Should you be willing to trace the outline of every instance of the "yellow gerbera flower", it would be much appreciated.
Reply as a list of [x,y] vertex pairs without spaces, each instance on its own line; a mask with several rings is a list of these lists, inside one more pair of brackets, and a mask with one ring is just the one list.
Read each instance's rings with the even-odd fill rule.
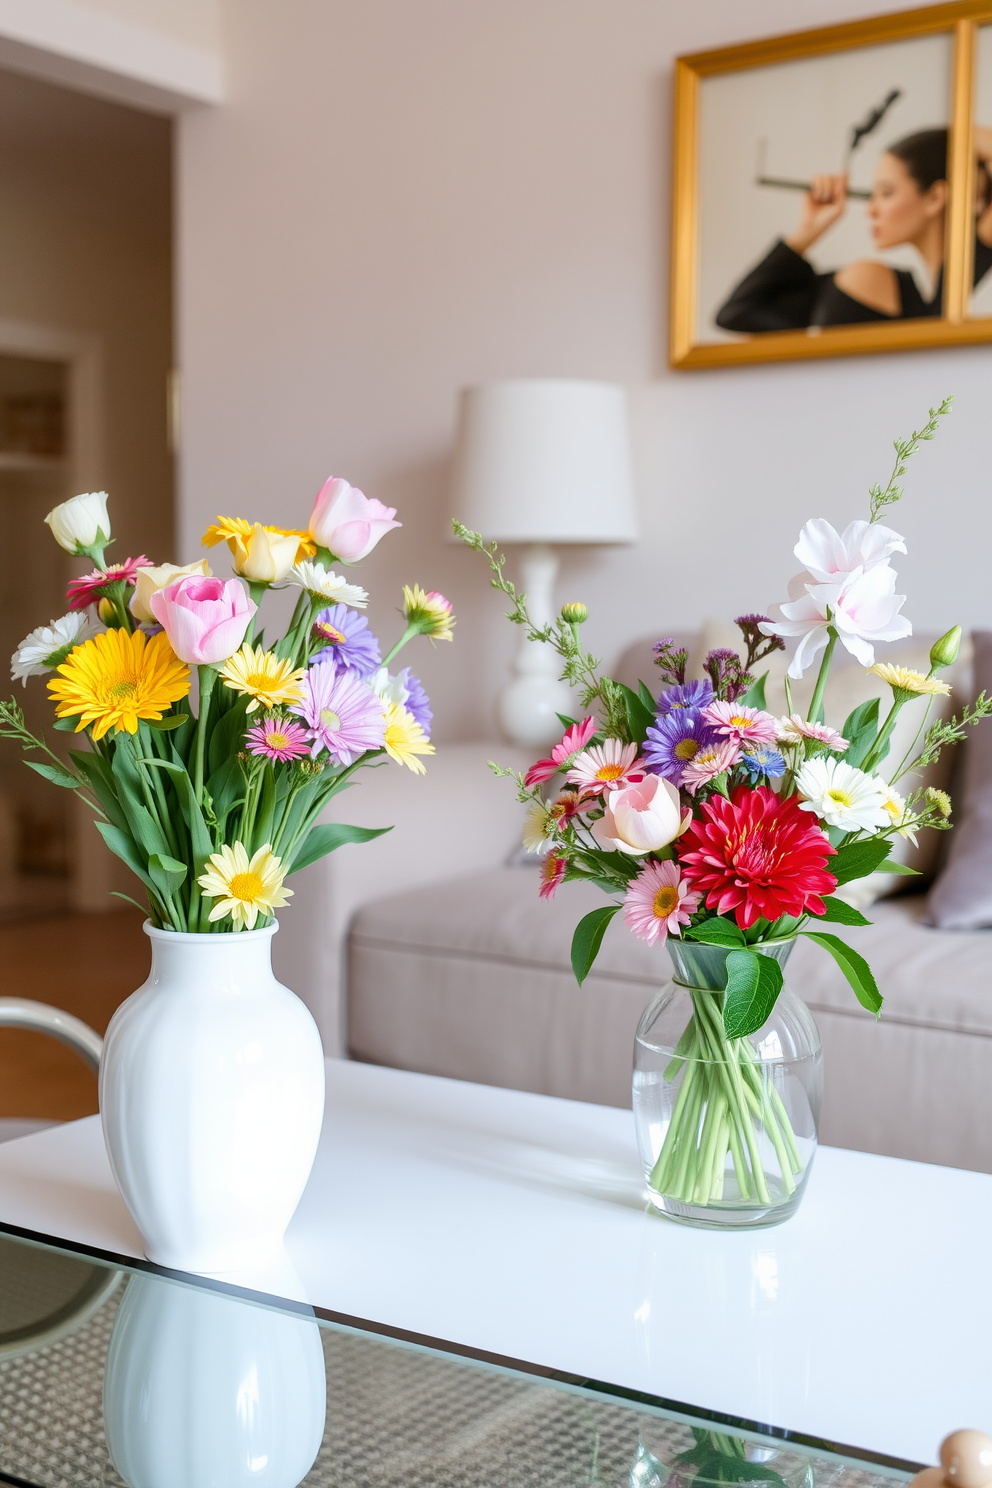
[[243,843],[239,841],[231,847],[226,845],[208,858],[208,866],[197,880],[204,897],[220,899],[208,915],[211,923],[230,915],[235,929],[253,929],[260,914],[265,917],[286,904],[294,892],[283,887],[285,869],[281,859],[272,853],[271,844],[267,843],[256,852],[250,861]]
[[305,674],[306,668],[294,670],[287,659],[280,660],[270,651],[245,643],[238,652],[231,656],[220,671],[220,676],[229,688],[250,697],[247,712],[252,713],[261,705],[269,712],[279,706],[302,701],[301,681]]
[[404,614],[408,627],[414,627],[432,640],[453,640],[452,629],[455,623],[452,605],[444,596],[435,591],[426,592],[418,585],[403,587]]
[[396,703],[387,703],[385,715],[385,748],[390,757],[409,768],[415,773],[426,774],[425,766],[417,756],[435,754],[435,747],[429,741],[421,726],[405,707]]
[[285,529],[275,525],[266,525],[250,522],[246,519],[218,516],[215,523],[209,526],[201,541],[201,545],[211,547],[226,541],[236,559],[240,549],[244,549],[255,530],[283,537],[295,536],[300,544],[295,562],[301,562],[316,555],[316,545],[308,532],[295,529]]
[[916,695],[948,695],[951,690],[950,685],[933,677],[929,677],[916,670],[902,666],[888,663],[878,663],[867,669],[891,685],[896,694],[904,694],[904,700]]
[[171,704],[186,696],[190,688],[190,669],[177,658],[164,632],[149,638],[140,629],[131,634],[122,629],[110,629],[75,648],[47,685],[59,718],[78,717],[76,733],[93,724],[93,738],[99,740],[111,729],[136,733],[139,719],[160,719]]

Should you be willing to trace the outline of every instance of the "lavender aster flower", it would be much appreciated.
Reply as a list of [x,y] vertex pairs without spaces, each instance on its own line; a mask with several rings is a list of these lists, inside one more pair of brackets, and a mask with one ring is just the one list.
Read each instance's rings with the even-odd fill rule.
[[747,770],[753,784],[762,776],[771,779],[780,778],[785,772],[785,763],[783,755],[775,749],[762,745],[756,745],[743,754],[741,762]]
[[385,703],[394,703],[406,709],[413,717],[428,739],[432,720],[432,713],[427,695],[418,679],[412,675],[410,668],[404,668],[395,676],[389,674],[387,668],[381,667],[376,673],[367,678],[368,683]]
[[700,710],[714,700],[713,684],[707,679],[690,681],[681,685],[671,687],[662,692],[658,699],[659,719],[677,710]]
[[342,603],[320,611],[313,624],[314,635],[326,644],[312,659],[316,664],[333,664],[335,672],[351,671],[361,678],[375,671],[381,664],[379,643],[370,630],[367,618],[350,609]]
[[683,772],[700,750],[713,744],[723,742],[717,731],[707,724],[698,712],[682,707],[658,718],[657,726],[648,729],[641,755],[651,771],[664,777],[677,786],[683,785]]
[[337,672],[329,665],[311,665],[302,682],[303,701],[289,709],[308,724],[312,738],[311,754],[314,758],[323,749],[343,765],[350,765],[364,752],[383,748],[385,740],[385,712],[383,703],[371,687],[352,671]]

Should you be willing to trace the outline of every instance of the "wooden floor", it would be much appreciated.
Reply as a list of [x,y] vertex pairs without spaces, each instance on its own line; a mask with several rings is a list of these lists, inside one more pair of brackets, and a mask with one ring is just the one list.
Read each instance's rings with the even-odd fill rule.
[[[143,916],[136,910],[125,909],[103,914],[75,914],[0,926],[0,996],[24,996],[68,1010],[103,1034],[116,1007],[145,981],[150,964],[150,944],[142,929]],[[47,1036],[0,1027],[0,1117],[17,1116],[71,1119],[97,1112],[97,1079],[77,1056]]]

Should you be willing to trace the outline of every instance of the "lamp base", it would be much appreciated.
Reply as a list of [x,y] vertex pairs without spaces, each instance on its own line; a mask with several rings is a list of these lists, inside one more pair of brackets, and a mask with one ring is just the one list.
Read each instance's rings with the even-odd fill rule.
[[[560,660],[550,644],[530,640],[523,634],[514,666],[515,676],[499,694],[496,709],[499,726],[510,742],[523,746],[549,745],[560,739],[563,729],[557,714],[571,715],[574,703],[570,687],[559,679]],[[546,544],[532,544],[526,548],[521,560],[522,585],[531,622],[538,630],[550,625],[554,616],[553,589],[558,567],[558,555]]]

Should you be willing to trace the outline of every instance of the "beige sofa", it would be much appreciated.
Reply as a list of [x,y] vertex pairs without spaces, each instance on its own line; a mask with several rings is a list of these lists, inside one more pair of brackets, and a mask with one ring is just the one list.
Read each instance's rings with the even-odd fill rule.
[[[373,825],[396,821],[395,832],[371,845],[345,849],[299,876],[295,913],[320,926],[304,956],[285,916],[283,978],[303,994],[316,1013],[327,1045],[363,1060],[469,1080],[618,1105],[629,1105],[632,1042],[639,1014],[669,973],[666,952],[642,944],[614,921],[592,975],[578,988],[568,962],[572,929],[583,913],[603,902],[600,892],[585,884],[565,885],[551,904],[539,899],[536,865],[511,865],[523,819],[510,782],[495,780],[485,766],[489,757],[520,767],[526,756],[504,745],[485,743],[441,748],[426,778],[395,771],[375,772],[362,792],[347,792],[336,807],[339,818]],[[826,1079],[821,1139],[836,1145],[992,1172],[992,931],[941,932],[924,925],[925,896],[915,893],[877,902],[868,912],[872,927],[845,933],[872,964],[886,1001],[880,1023],[862,1011],[831,958],[809,942],[800,944],[789,963],[788,980],[812,1008],[824,1042]],[[634,648],[625,665],[649,677],[642,650]],[[858,683],[842,677],[836,698]]]

